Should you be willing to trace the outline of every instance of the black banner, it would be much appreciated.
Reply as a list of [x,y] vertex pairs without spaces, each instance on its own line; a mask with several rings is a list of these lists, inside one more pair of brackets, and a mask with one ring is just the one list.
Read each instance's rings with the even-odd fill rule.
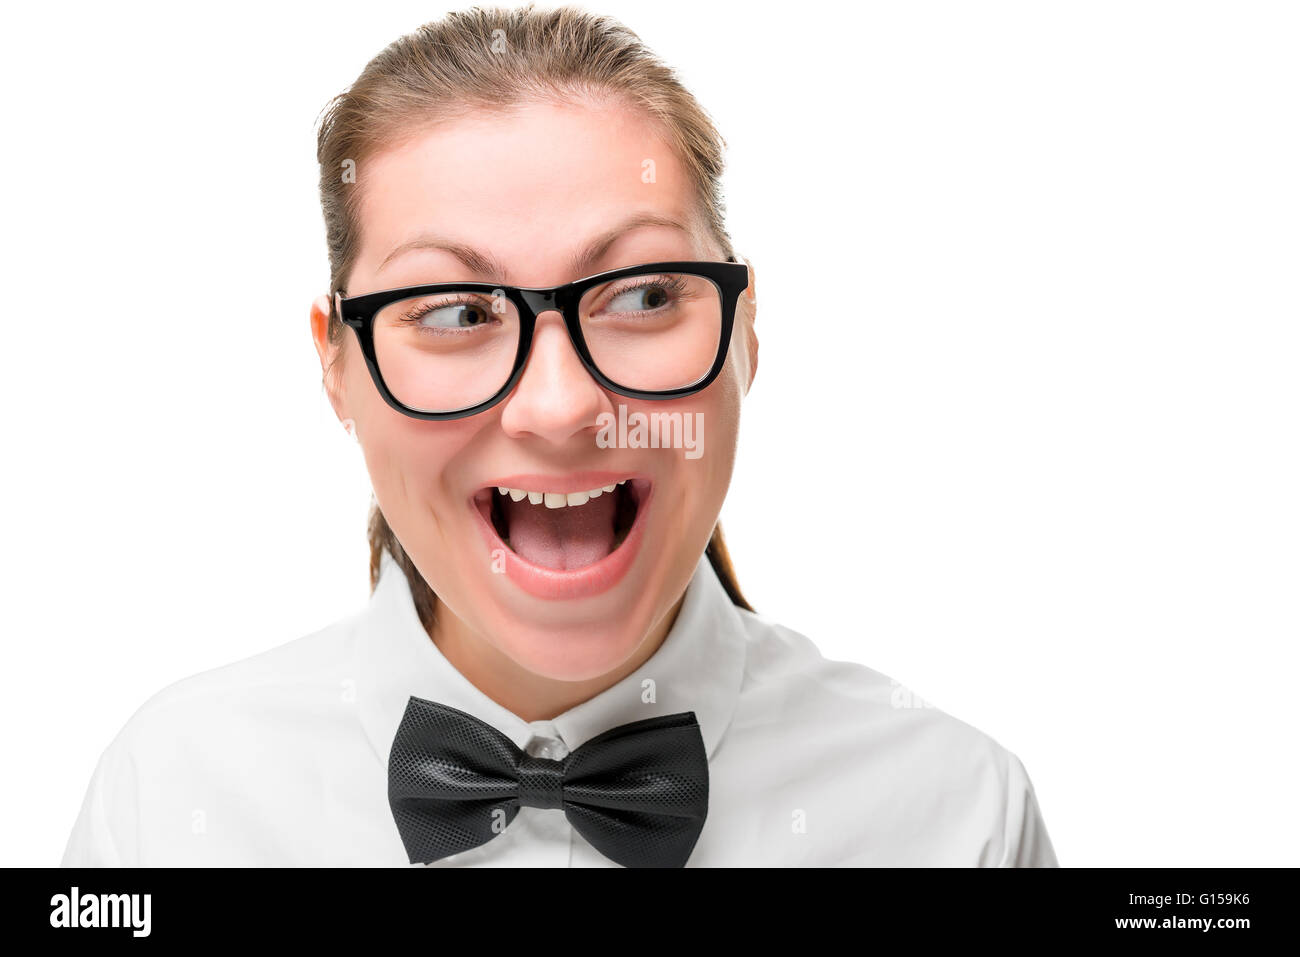
[[5,869],[4,922],[9,929],[92,944],[165,942],[247,943],[267,936],[335,946],[411,935],[432,945],[508,933],[505,922],[529,921],[533,933],[568,926],[613,929],[601,947],[684,946],[690,925],[732,941],[769,933],[812,933],[812,947],[846,933],[865,948],[882,939],[929,939],[937,933],[978,946],[997,939],[1083,941],[1131,939],[1140,946],[1205,941],[1232,948],[1294,936],[1290,904],[1296,877],[1293,869],[1061,869],[1047,870],[901,869],[731,870],[722,875],[691,868],[677,875],[598,871],[557,874],[528,870],[412,867],[385,869]]

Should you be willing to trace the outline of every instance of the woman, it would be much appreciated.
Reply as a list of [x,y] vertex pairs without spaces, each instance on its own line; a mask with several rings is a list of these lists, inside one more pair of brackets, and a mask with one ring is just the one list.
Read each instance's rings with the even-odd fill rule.
[[741,404],[758,367],[753,271],[735,258],[721,213],[721,139],[698,104],[626,27],[573,9],[457,12],[389,45],[330,106],[319,129],[320,184],[331,266],[331,291],[311,305],[311,324],[330,403],[362,449],[376,496],[370,526],[372,599],[362,612],[278,648],[172,684],[144,704],[101,756],[63,864],[194,865],[1055,865],[1055,857],[1022,763],[985,734],[930,707],[914,707],[893,681],[860,665],[825,660],[809,640],[755,613],[740,592],[717,521],[731,476]]

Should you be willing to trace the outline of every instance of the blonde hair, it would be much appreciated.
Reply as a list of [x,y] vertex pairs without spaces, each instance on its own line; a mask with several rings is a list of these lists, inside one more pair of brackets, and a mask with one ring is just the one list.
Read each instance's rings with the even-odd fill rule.
[[[538,10],[531,4],[513,9],[476,7],[451,13],[395,40],[373,58],[347,90],[332,99],[323,110],[317,133],[320,193],[330,265],[329,343],[341,346],[346,332],[333,306],[334,293],[344,290],[360,248],[359,217],[361,190],[342,171],[363,167],[369,158],[445,119],[484,109],[503,110],[526,100],[583,96],[620,96],[644,111],[655,122],[682,162],[695,190],[705,225],[728,257],[735,254],[725,226],[720,181],[725,143],[705,111],[672,72],[631,30],[612,18],[569,7]],[[406,575],[422,624],[431,629],[436,597],[399,542],[375,501],[368,520],[371,589],[377,584],[382,554],[387,551]],[[733,603],[752,610],[740,591],[720,527],[716,524],[705,552]]]

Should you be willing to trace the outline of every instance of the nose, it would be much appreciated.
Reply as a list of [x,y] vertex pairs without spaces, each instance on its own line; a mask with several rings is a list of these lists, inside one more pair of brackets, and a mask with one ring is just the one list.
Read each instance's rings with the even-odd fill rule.
[[542,296],[545,301],[530,302],[538,311],[529,358],[517,386],[503,404],[502,427],[512,438],[531,434],[557,445],[564,444],[580,433],[598,428],[597,416],[603,411],[613,412],[608,396],[587,371],[576,352],[565,326],[563,316],[553,307],[553,299]]

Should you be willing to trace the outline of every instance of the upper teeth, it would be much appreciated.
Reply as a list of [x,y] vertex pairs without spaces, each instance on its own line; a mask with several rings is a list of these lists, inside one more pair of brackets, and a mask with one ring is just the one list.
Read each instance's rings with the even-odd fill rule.
[[567,493],[530,491],[498,486],[497,490],[500,495],[509,495],[513,501],[519,502],[526,497],[531,504],[543,504],[548,508],[557,508],[582,505],[606,492],[613,492],[617,485],[623,484],[628,480],[624,479],[612,484],[585,491]]

